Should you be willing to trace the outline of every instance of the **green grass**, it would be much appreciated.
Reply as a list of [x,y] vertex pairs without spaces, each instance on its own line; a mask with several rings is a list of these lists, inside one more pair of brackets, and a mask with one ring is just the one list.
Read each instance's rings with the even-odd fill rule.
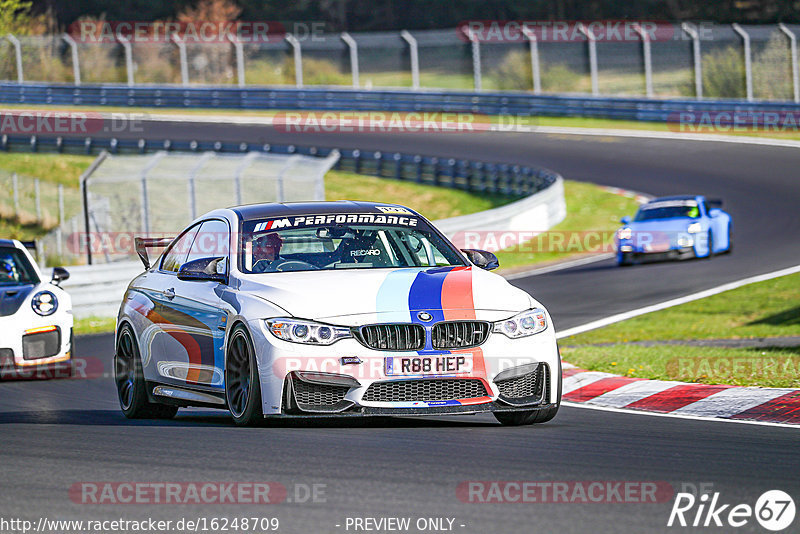
[[565,180],[564,184],[567,213],[565,220],[530,241],[496,253],[502,269],[519,269],[532,264],[557,261],[573,257],[579,257],[589,253],[603,252],[603,250],[585,250],[584,245],[592,246],[602,241],[594,239],[596,235],[610,243],[614,232],[619,226],[619,220],[622,215],[634,213],[639,205],[634,199],[611,193],[593,184]]
[[8,172],[39,178],[43,181],[78,188],[80,176],[89,166],[95,157],[91,156],[56,154],[8,153],[0,152],[0,169]]
[[428,185],[362,175],[341,171],[331,171],[325,175],[325,195],[327,200],[353,200],[372,201],[403,204],[419,212],[429,219],[434,220],[468,214],[493,208],[518,199],[514,197],[495,194],[480,194]]
[[606,372],[632,377],[712,384],[725,384],[747,386],[785,387],[800,387],[800,348],[728,348],[664,345],[647,347],[638,345],[616,344],[599,347],[562,347],[561,352],[564,359],[584,369]]
[[83,318],[75,319],[74,324],[74,335],[87,335],[113,332],[116,324],[116,318],[87,317],[89,318]]
[[599,329],[567,338],[563,343],[571,345],[594,343],[625,343],[631,341],[684,339],[748,338],[791,336],[800,335],[800,273],[745,286],[681,305],[637,317]]
[[[561,340],[563,358],[578,367],[590,370],[612,372],[645,378],[675,379],[711,383],[723,383],[777,387],[795,387],[800,385],[800,348],[784,348],[740,349],[665,345],[650,346],[630,345],[635,341],[694,340],[699,339],[737,339],[800,336],[800,273],[742,287],[703,299],[641,316],[600,329],[587,332]],[[740,362],[759,361],[766,364],[772,361],[789,358],[790,368],[769,367],[763,372],[753,372],[748,366],[732,371],[714,371],[714,365],[702,367],[702,358],[712,362],[720,358],[735,359]],[[677,358],[692,358],[696,364],[693,372],[679,372],[667,366]],[[591,346],[598,343],[609,343],[613,345]]]

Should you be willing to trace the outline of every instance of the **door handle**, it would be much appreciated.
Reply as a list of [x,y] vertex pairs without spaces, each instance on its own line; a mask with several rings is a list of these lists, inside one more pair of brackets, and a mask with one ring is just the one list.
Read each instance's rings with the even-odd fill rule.
[[175,293],[174,288],[169,288],[164,291],[164,295],[167,299],[171,300],[175,298]]

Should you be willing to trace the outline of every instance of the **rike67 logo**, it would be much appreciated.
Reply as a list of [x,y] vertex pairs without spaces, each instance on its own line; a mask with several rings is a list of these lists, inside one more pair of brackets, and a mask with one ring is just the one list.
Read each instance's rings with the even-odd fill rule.
[[667,523],[668,527],[676,526],[685,527],[730,527],[737,528],[749,524],[754,518],[762,528],[772,531],[782,531],[791,525],[795,518],[796,510],[794,501],[786,492],[779,490],[770,490],[762,494],[756,501],[754,507],[746,503],[733,504],[721,502],[719,491],[711,495],[704,493],[697,497],[691,493],[678,492]]

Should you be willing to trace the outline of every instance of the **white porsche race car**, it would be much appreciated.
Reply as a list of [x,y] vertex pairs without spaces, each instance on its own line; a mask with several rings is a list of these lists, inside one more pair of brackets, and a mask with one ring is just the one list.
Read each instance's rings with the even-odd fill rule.
[[[497,257],[485,251],[459,250],[426,219],[411,209],[396,205],[343,201],[252,205],[213,211],[195,220],[173,240],[136,238],[137,250],[147,270],[130,283],[119,310],[116,334],[115,377],[121,408],[127,417],[172,417],[181,406],[228,408],[238,424],[252,424],[265,417],[471,414],[490,411],[504,425],[546,422],[555,416],[561,400],[561,366],[553,325],[548,313],[534,298],[487,270],[498,267]],[[147,249],[166,246],[164,253],[151,265]]]
[[70,296],[57,285],[70,276],[64,268],[54,267],[52,280],[44,280],[37,264],[20,241],[0,239],[0,378],[22,377],[43,377],[54,376],[53,370],[68,373],[71,369],[71,363],[73,319]]

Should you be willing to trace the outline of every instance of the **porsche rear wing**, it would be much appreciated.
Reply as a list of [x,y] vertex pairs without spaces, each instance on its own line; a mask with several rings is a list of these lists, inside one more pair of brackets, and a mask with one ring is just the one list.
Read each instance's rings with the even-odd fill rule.
[[710,207],[715,208],[721,208],[723,204],[723,203],[722,199],[716,198],[718,199],[707,199],[707,202]]
[[147,238],[143,237],[135,237],[134,239],[135,249],[137,254],[143,263],[146,270],[150,268],[150,262],[147,251],[150,248],[163,248],[169,245],[173,241],[174,237]]

